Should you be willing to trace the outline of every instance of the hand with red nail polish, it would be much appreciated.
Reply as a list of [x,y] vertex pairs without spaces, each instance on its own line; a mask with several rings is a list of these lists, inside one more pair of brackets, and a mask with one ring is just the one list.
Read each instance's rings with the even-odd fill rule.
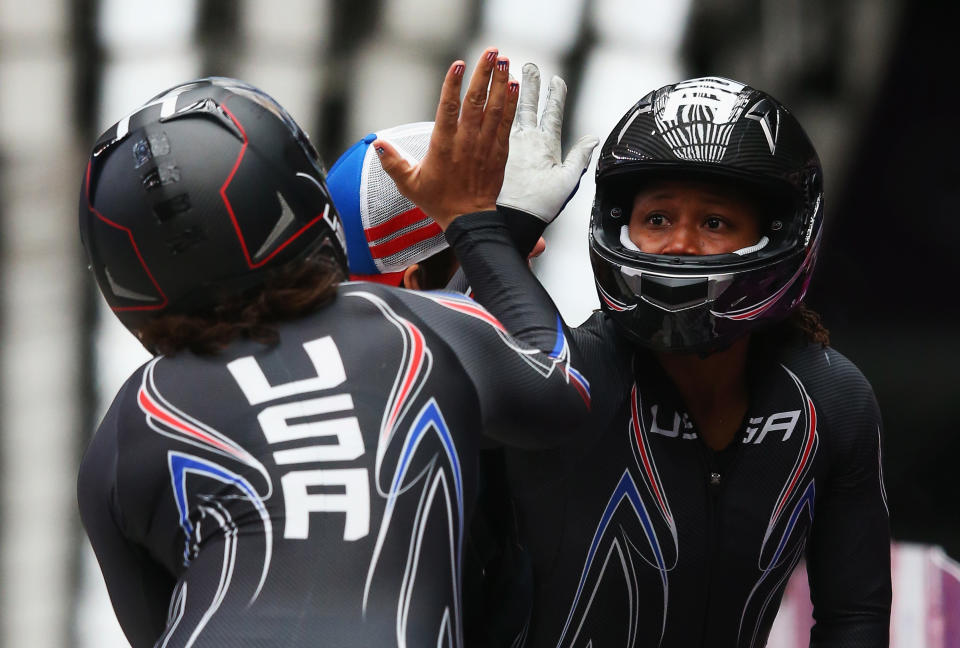
[[432,135],[427,154],[420,163],[413,164],[399,154],[387,140],[378,140],[373,143],[378,151],[383,168],[396,184],[399,191],[435,220],[444,230],[458,215],[494,209],[503,181],[511,127],[519,98],[519,88],[509,75],[509,59],[499,55],[497,48],[488,48],[479,58],[461,104],[460,93],[465,67],[461,60],[451,65],[444,80]]

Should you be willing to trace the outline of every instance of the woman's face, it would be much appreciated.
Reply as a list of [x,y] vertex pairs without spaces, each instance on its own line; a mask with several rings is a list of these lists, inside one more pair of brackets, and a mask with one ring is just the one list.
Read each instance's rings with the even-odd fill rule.
[[736,190],[719,184],[697,180],[664,180],[639,190],[634,199],[629,225],[629,238],[645,253],[665,255],[708,255],[728,253],[756,244],[760,238],[760,215],[755,203]]

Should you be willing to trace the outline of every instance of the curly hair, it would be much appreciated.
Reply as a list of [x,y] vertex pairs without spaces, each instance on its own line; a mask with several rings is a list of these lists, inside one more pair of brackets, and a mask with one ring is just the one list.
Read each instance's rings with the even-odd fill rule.
[[225,298],[207,311],[188,313],[173,313],[160,316],[134,331],[143,345],[155,355],[171,355],[186,349],[198,355],[216,354],[237,339],[250,339],[266,345],[276,344],[279,340],[276,324],[301,317],[321,308],[335,298],[338,284],[344,279],[341,269],[331,260],[319,255],[272,271],[263,283],[242,293]]
[[810,308],[802,302],[793,312],[784,319],[766,329],[758,331],[756,335],[760,342],[769,348],[801,344],[818,344],[825,348],[830,344],[830,332],[823,324],[820,314]]

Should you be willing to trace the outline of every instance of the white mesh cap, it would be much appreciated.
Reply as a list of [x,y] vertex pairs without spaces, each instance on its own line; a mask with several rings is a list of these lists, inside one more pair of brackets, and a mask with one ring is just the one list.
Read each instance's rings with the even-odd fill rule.
[[[421,261],[446,248],[447,243],[439,226],[410,201],[399,193],[394,183],[384,171],[372,146],[368,146],[363,162],[360,185],[360,216],[373,261],[381,272],[396,272]],[[390,142],[398,152],[412,162],[418,162],[425,156],[433,128],[433,122],[418,122],[380,130],[377,136]]]

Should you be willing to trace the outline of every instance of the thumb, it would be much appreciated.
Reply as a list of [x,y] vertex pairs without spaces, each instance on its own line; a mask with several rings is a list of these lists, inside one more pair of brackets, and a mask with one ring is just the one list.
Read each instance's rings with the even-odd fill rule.
[[383,138],[378,138],[371,143],[378,156],[382,167],[389,177],[393,180],[401,194],[406,195],[414,174],[414,165],[389,142]]
[[568,153],[564,161],[563,166],[573,169],[579,169],[582,176],[590,162],[594,150],[599,143],[599,139],[591,134],[580,138],[573,146]]

